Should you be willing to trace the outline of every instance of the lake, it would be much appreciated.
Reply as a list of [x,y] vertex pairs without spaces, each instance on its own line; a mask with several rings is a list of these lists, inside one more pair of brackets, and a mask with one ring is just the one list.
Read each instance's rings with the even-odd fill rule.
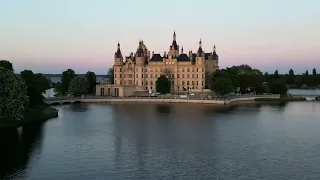
[[266,179],[294,179],[320,179],[320,130],[320,103],[314,102],[291,102],[283,105],[249,105],[226,107],[196,104],[120,104],[76,104],[56,106],[59,110],[59,117],[48,121],[42,124],[34,124],[13,130],[0,132],[0,179],[65,180],[111,179],[115,180],[134,179],[227,179],[231,180]]

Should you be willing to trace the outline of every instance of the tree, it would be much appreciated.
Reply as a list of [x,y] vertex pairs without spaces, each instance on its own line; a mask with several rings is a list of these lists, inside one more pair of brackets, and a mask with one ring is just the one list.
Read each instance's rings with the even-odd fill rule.
[[290,85],[294,84],[295,78],[294,72],[291,68],[289,71],[289,75],[287,77],[287,84],[291,84]]
[[300,87],[302,84],[302,78],[299,74],[298,76],[296,76],[294,80],[294,84],[298,87]]
[[294,72],[293,69],[290,69],[289,71],[289,75],[292,76],[294,76]]
[[168,79],[165,75],[162,75],[157,79],[156,84],[156,91],[162,94],[165,94],[170,93],[171,85],[170,81]]
[[23,116],[23,114],[28,107],[28,103],[29,103],[27,95],[27,88],[23,79],[19,76],[15,75],[13,71],[6,68],[0,67],[0,117],[4,117],[5,119],[16,120],[20,120]]
[[279,75],[278,70],[275,70],[274,74],[274,78],[279,78]]
[[66,94],[68,92],[70,83],[76,76],[75,72],[71,69],[68,69],[62,73],[61,84],[60,88],[59,89],[60,93],[62,94]]
[[87,78],[83,77],[80,77],[78,76],[74,78],[73,77],[72,82],[71,80],[68,90],[69,88],[69,93],[75,96],[80,96],[87,93],[88,91],[89,86]]
[[93,94],[95,93],[96,80],[96,76],[94,72],[88,71],[85,76],[87,78],[88,84],[88,93]]
[[0,67],[2,67],[11,71],[14,71],[12,63],[6,60],[0,60]]
[[112,68],[111,67],[108,71],[108,79],[110,84],[114,84],[114,69]]
[[27,88],[27,93],[29,98],[30,104],[30,106],[34,106],[43,105],[43,100],[44,98],[42,94],[44,93],[46,89],[50,88],[51,81],[49,81],[46,77],[39,73],[38,74],[34,74],[31,70],[25,70],[21,72],[20,75],[24,80],[26,84]]
[[317,72],[315,68],[314,67],[312,72],[315,77],[317,74]]
[[285,81],[281,79],[276,79],[272,81],[269,84],[270,92],[273,94],[286,94],[288,89],[287,88]]
[[234,91],[234,88],[232,82],[229,78],[215,78],[210,89],[216,93],[216,94],[223,95],[223,96],[229,93]]

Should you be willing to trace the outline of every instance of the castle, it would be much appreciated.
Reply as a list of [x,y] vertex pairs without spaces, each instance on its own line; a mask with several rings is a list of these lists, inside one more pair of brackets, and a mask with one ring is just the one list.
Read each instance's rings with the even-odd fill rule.
[[[173,41],[167,54],[165,51],[163,55],[152,52],[149,51],[143,41],[140,40],[137,50],[134,54],[133,51],[129,56],[123,57],[119,42],[118,45],[117,50],[114,55],[114,85],[106,85],[102,83],[97,88],[97,95],[115,95],[120,96],[120,94],[125,95],[124,87],[131,87],[132,91],[149,91],[156,92],[156,80],[162,74],[167,76],[171,83],[171,92],[202,92],[206,87],[206,75],[214,72],[219,68],[218,63],[218,57],[215,44],[213,48],[213,52],[207,53],[203,50],[201,40],[200,40],[198,49],[196,53],[189,51],[188,53],[184,53],[183,47],[180,48],[176,40],[176,35],[174,31],[173,37]],[[104,85],[110,88],[114,88],[118,87],[118,89],[111,90],[101,87]],[[120,88],[122,92],[119,92]]]

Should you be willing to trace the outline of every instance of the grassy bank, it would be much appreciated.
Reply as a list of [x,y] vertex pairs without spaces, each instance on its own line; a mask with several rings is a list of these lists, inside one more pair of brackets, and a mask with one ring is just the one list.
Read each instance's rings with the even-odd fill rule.
[[58,117],[58,110],[49,106],[42,106],[44,107],[39,107],[30,109],[28,112],[26,112],[23,119],[19,121],[13,121],[5,119],[4,118],[0,119],[0,130],[5,129],[14,128],[25,125],[26,124],[44,121],[49,119],[51,118]]
[[260,102],[286,102],[301,101],[306,101],[306,98],[300,97],[283,97],[281,98],[256,98],[255,101]]

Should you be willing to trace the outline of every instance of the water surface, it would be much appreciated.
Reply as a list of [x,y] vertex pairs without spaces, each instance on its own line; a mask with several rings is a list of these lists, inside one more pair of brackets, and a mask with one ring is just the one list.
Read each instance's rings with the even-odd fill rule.
[[237,107],[223,108],[209,105],[189,104],[79,104],[56,106],[59,110],[59,118],[53,119],[42,124],[35,124],[12,131],[1,132],[0,137],[0,179],[62,180],[115,179],[237,179],[320,179],[320,130],[320,103],[310,102],[293,102],[286,105],[250,105]]

